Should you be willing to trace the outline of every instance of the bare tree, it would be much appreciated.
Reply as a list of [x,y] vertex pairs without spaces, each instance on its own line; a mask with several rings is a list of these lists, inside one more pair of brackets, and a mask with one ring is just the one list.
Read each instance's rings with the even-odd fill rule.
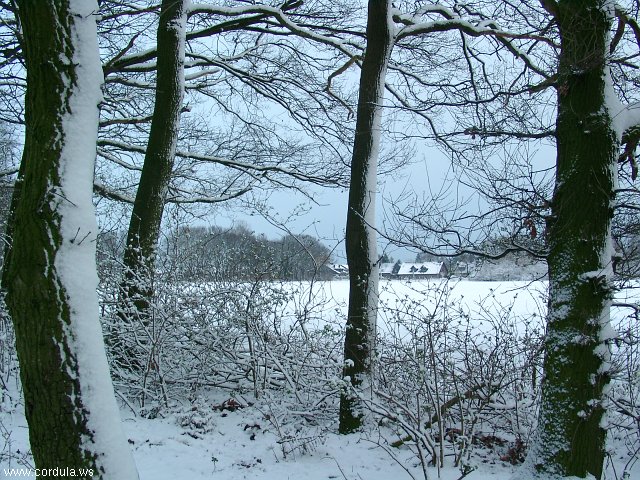
[[[352,163],[352,175],[347,222],[347,255],[350,272],[350,303],[345,344],[345,363],[344,374],[355,387],[368,384],[372,366],[373,343],[376,327],[377,281],[376,227],[373,213],[375,202],[375,159],[380,133],[379,123],[373,123],[379,113],[373,107],[382,107],[382,94],[385,90],[389,95],[388,111],[397,119],[400,111],[427,121],[426,128],[434,139],[448,145],[448,140],[439,133],[439,124],[432,119],[432,112],[455,106],[461,97],[456,91],[462,89],[468,94],[481,83],[470,74],[468,85],[447,75],[447,68],[468,68],[467,37],[489,38],[487,43],[518,51],[506,39],[522,36],[528,39],[529,35],[520,35],[500,29],[490,15],[469,5],[455,5],[453,9],[441,4],[426,6],[409,4],[401,6],[407,10],[389,7],[384,25],[389,26],[389,33],[383,30],[380,10],[374,16],[380,24],[371,33],[367,32],[368,45],[362,64],[358,118]],[[344,394],[341,401],[341,431],[348,432],[359,428],[363,412],[349,413],[354,407],[349,404],[349,394]],[[446,41],[453,39],[459,53],[447,51],[446,57],[438,53]],[[414,128],[407,133],[389,132],[398,139],[416,132]],[[375,66],[367,65],[367,56],[378,55],[369,59]],[[380,92],[373,87],[377,84],[385,85]],[[446,60],[446,67],[441,67],[439,63]],[[380,95],[377,100],[372,97],[373,93]],[[377,9],[383,8],[375,2]]]
[[[305,182],[323,185],[345,184],[345,165],[339,158],[347,129],[341,125],[346,109],[325,89],[331,59],[323,60],[325,53],[304,50],[296,29],[306,32],[317,27],[298,27],[294,20],[312,19],[320,3],[309,2],[310,6],[295,2],[270,2],[249,6],[226,6],[199,4],[186,12],[189,19],[186,32],[185,97],[173,171],[165,201],[186,205],[197,204],[215,204],[239,197],[247,192],[286,188],[302,189]],[[155,86],[158,52],[156,47],[148,48],[146,34],[139,31],[149,17],[155,26],[156,9],[139,5],[137,9],[105,1],[103,20],[105,38],[112,38],[111,32],[122,23],[129,24],[129,36],[108,43],[104,60],[107,92],[104,104],[96,185],[96,192],[113,199],[133,203],[133,191],[141,168],[139,159],[146,154],[150,117],[148,112]],[[340,11],[317,23],[338,22]],[[296,12],[292,20],[285,15],[289,11]],[[282,25],[275,19],[282,15]]]
[[610,71],[610,35],[615,13],[607,2],[596,0],[581,2],[563,1],[542,3],[558,24],[561,42],[557,78],[558,105],[556,125],[557,152],[556,181],[548,230],[550,283],[542,399],[537,438],[527,460],[536,473],[561,478],[572,476],[601,478],[605,454],[606,430],[602,423],[604,412],[604,391],[610,379],[610,353],[607,344],[611,337],[610,308],[613,292],[613,258],[612,226],[617,180],[617,163],[623,135],[640,123],[640,117],[621,107],[613,87]]
[[[497,78],[487,73],[486,60],[491,45],[463,45],[472,87],[448,107],[453,112],[460,107],[457,131],[432,133],[460,161],[456,168],[479,166],[475,180],[467,183],[473,189],[479,188],[490,209],[478,213],[445,195],[432,203],[401,214],[409,227],[402,232],[406,243],[416,245],[425,252],[455,255],[467,252],[498,258],[518,249],[548,258],[550,289],[542,401],[537,438],[529,454],[527,475],[548,478],[602,476],[606,430],[602,427],[604,393],[610,377],[608,343],[612,336],[609,311],[614,288],[612,227],[618,211],[632,211],[638,203],[633,186],[638,117],[634,89],[638,36],[638,22],[625,10],[605,2],[544,1],[537,5],[507,3],[519,13],[530,12],[525,23],[517,23],[514,16],[508,14],[509,32],[495,28],[495,42],[524,62],[525,71]],[[555,147],[557,154],[555,168],[535,168],[525,149],[543,138]],[[484,251],[482,241],[501,231],[509,242],[493,242],[494,251]],[[503,154],[504,164],[486,159],[498,152]],[[617,173],[621,171],[626,189],[619,189]],[[505,74],[510,71],[495,65],[492,70]],[[631,173],[622,171],[622,164],[631,164]],[[623,107],[617,98],[622,97],[629,106]],[[480,151],[480,163],[472,159]],[[548,185],[553,177],[553,194]],[[615,201],[619,192],[622,202]]]
[[184,92],[184,60],[187,8],[188,0],[163,0],[161,8],[157,39],[157,74],[155,102],[148,142],[128,231],[126,248],[124,254],[125,277],[122,290],[123,298],[121,308],[124,316],[146,316],[153,293],[150,279],[154,266],[163,213],[174,164]]
[[[295,0],[275,7],[268,5],[224,7],[200,4],[192,9],[181,4],[181,46],[174,40],[168,41],[175,3],[162,3],[158,26],[157,47],[138,51],[137,44],[147,17],[156,15],[156,8],[138,8],[105,1],[103,21],[108,57],[105,63],[107,98],[103,104],[102,138],[99,142],[99,154],[102,159],[97,170],[96,191],[107,198],[134,203],[125,255],[126,278],[123,285],[123,316],[145,314],[152,297],[151,280],[164,207],[168,201],[183,204],[214,204],[238,198],[251,190],[282,188],[300,189],[299,185],[306,182],[322,185],[340,184],[342,166],[334,161],[332,169],[316,168],[312,174],[309,167],[327,154],[316,155],[320,144],[305,143],[277,132],[261,108],[285,110],[303,129],[303,136],[322,138],[325,146],[332,145],[315,127],[330,132],[330,123],[316,124],[314,111],[326,109],[329,96],[312,77],[316,65],[302,75],[312,80],[306,84],[296,79],[294,69],[303,67],[300,58],[312,58],[299,50],[296,40],[264,41],[263,37],[287,36],[290,32],[274,23],[273,18],[292,9],[302,18],[309,15]],[[106,178],[113,177],[114,165],[129,172],[125,174],[130,184],[135,184],[139,172],[139,185],[134,202],[129,193],[114,188]],[[213,106],[221,115],[212,119],[194,115],[180,116],[191,111],[190,98]],[[213,39],[224,34],[236,46],[232,56],[218,45],[213,49]],[[150,116],[147,111],[150,89],[155,89],[155,112]],[[128,158],[145,156],[141,167]],[[179,54],[186,55],[180,66],[174,63]],[[150,121],[148,142],[142,144]],[[129,37],[119,38],[121,31],[129,32]],[[146,78],[155,76],[155,85]],[[172,82],[181,75],[184,81]],[[184,88],[188,99],[183,101]]]
[[341,394],[339,429],[341,433],[349,433],[359,429],[364,421],[364,414],[357,399],[357,394],[371,395],[375,344],[378,291],[378,264],[375,225],[375,215],[378,154],[380,146],[380,131],[386,70],[393,45],[394,26],[392,21],[390,0],[380,1],[371,0],[368,5],[367,36],[367,49],[363,60],[360,81],[355,137],[352,158],[346,232],[346,246],[350,283],[349,305],[344,348],[344,364],[343,375],[350,387]]

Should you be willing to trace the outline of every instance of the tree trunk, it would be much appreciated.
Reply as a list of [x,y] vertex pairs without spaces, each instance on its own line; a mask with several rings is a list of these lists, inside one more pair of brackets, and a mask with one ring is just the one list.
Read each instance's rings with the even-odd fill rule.
[[391,0],[370,0],[368,5],[367,48],[362,65],[356,123],[356,131],[352,160],[346,231],[346,250],[349,269],[350,291],[344,350],[344,364],[343,375],[352,388],[343,392],[340,401],[340,433],[349,433],[357,430],[362,426],[364,414],[357,398],[358,394],[367,394],[372,387],[373,361],[375,342],[378,293],[378,269],[375,225],[376,175],[380,137],[380,127],[386,70],[393,43],[393,23],[391,19]]
[[601,479],[605,451],[605,431],[601,425],[604,409],[602,404],[603,390],[608,383],[608,350],[603,333],[609,326],[609,308],[612,295],[612,249],[611,229],[616,178],[616,161],[620,143],[614,130],[607,100],[608,95],[615,95],[607,81],[609,75],[607,66],[608,38],[611,22],[603,0],[563,0],[558,2],[557,19],[561,36],[561,51],[558,70],[558,94],[556,183],[549,226],[549,274],[550,288],[542,396],[537,438],[529,455],[528,464],[543,478],[585,477],[589,474]]
[[93,469],[93,478],[136,479],[137,473],[120,427],[119,414],[110,379],[98,317],[97,278],[95,259],[96,222],[92,202],[92,190],[102,73],[99,57],[94,12],[98,10],[96,2],[52,0],[17,0],[24,34],[24,50],[27,74],[25,143],[21,171],[23,181],[20,195],[16,197],[12,226],[13,244],[4,275],[7,304],[14,323],[31,447],[36,468],[73,468],[78,477],[80,468]]
[[162,0],[157,39],[157,78],[155,104],[147,148],[127,236],[127,244],[124,255],[125,274],[121,311],[124,319],[141,318],[144,322],[147,317],[153,292],[152,278],[162,218],[173,167],[179,128],[180,115],[184,94],[184,56],[187,0]]

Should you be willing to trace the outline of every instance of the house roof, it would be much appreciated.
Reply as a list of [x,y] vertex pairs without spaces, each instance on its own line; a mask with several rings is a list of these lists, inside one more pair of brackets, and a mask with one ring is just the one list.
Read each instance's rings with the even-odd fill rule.
[[398,275],[439,275],[443,267],[443,262],[426,262],[424,263],[404,263],[400,265],[400,270],[398,271]]
[[395,265],[395,263],[381,263],[379,267],[379,273],[382,274],[391,274]]
[[[401,263],[399,271],[395,274],[400,275],[430,275],[435,276],[440,275],[444,266],[443,262],[426,262],[422,263]],[[325,266],[335,274],[342,275],[347,275],[349,271],[348,265],[342,264],[330,264]],[[382,263],[379,267],[379,274],[384,275],[391,275],[396,265],[395,263]]]
[[349,273],[348,265],[342,264],[330,264],[325,266],[332,271],[337,274],[341,274],[345,275]]

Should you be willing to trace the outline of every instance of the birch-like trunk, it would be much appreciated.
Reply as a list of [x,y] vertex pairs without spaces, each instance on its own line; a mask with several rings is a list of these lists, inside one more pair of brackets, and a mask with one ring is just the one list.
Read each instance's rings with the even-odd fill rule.
[[603,390],[609,382],[607,336],[610,321],[609,308],[612,295],[612,250],[611,228],[616,180],[616,165],[619,141],[607,103],[610,88],[607,69],[608,39],[611,22],[604,0],[560,0],[557,5],[556,17],[561,35],[561,51],[558,70],[557,157],[556,185],[552,205],[552,216],[548,226],[550,291],[541,408],[537,435],[527,461],[532,477],[555,478],[595,476],[601,478],[605,453],[605,431],[603,427]]
[[98,7],[94,0],[17,0],[23,34],[27,81],[25,113],[26,129],[21,171],[22,179],[21,194],[15,198],[12,227],[13,246],[4,274],[7,304],[14,323],[31,447],[36,467],[41,469],[70,468],[80,478],[79,468],[92,469],[93,477],[128,480],[137,478],[137,472],[120,426],[119,414],[109,373],[98,315],[97,278],[95,258],[96,223],[92,200],[92,193],[102,75],[94,14]]
[[345,342],[343,376],[349,383],[349,388],[342,393],[340,401],[340,417],[339,432],[346,433],[356,431],[363,425],[364,413],[358,400],[358,395],[369,395],[373,385],[373,363],[375,344],[378,291],[378,266],[375,224],[376,176],[380,138],[380,130],[386,70],[393,45],[393,26],[390,0],[370,0],[368,6],[367,37],[367,47],[362,65],[357,112],[356,131],[352,160],[346,231],[346,250],[350,281],[350,290]]

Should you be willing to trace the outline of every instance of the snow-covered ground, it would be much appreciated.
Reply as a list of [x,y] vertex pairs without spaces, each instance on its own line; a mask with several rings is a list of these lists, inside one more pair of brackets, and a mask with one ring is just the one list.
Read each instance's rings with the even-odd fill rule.
[[[270,412],[279,399],[274,395],[260,399],[227,391],[211,391],[193,400],[184,399],[155,419],[141,418],[125,405],[121,409],[124,428],[142,480],[195,480],[217,478],[228,480],[252,479],[271,480],[301,479],[310,480],[342,479],[353,480],[424,479],[424,474],[417,458],[408,447],[393,448],[388,445],[399,437],[387,427],[371,429],[368,433],[344,436],[336,435],[337,419],[328,424],[306,418],[309,428],[304,433],[307,437],[289,444],[277,417]],[[468,312],[474,320],[474,328],[482,331],[483,318],[490,323],[503,311],[522,328],[537,328],[543,324],[545,284],[538,282],[416,282],[382,281],[381,286],[381,304],[386,306],[380,327],[396,333],[391,312],[395,309],[422,309],[427,313],[446,307],[457,315]],[[0,478],[11,478],[5,469],[30,467],[28,433],[15,380],[0,406]],[[317,323],[308,327],[322,328],[322,322],[343,321],[348,297],[348,281],[334,281],[316,285],[320,290],[314,297],[314,303],[321,312],[308,317]],[[464,478],[472,480],[505,480],[517,474],[517,467],[499,459],[505,452],[499,447],[475,446],[468,464],[476,469]],[[616,463],[616,471],[608,470],[606,479],[618,479],[624,465],[630,460],[622,443],[614,439],[609,446]],[[453,458],[447,457],[445,468],[438,472],[435,467],[428,467],[429,478],[458,479],[462,476],[460,469],[453,467]],[[309,304],[301,300],[289,305],[286,310],[293,316],[300,316],[300,309]],[[640,463],[630,470],[631,478],[640,478]],[[296,298],[311,298],[301,292]]]
[[[208,480],[215,478],[230,480],[256,479],[267,480],[325,480],[330,479],[369,480],[410,479],[407,469],[418,478],[423,478],[415,457],[402,450],[395,452],[393,457],[377,446],[378,434],[342,436],[330,433],[309,446],[307,452],[292,452],[285,457],[277,434],[261,412],[253,408],[244,408],[229,412],[210,408],[203,416],[200,408],[196,414],[198,428],[186,422],[190,412],[181,413],[154,420],[135,418],[123,411],[124,428],[142,480]],[[10,440],[12,453],[19,456],[28,450],[28,433],[22,412],[18,410],[10,413],[3,410],[1,419],[5,427],[12,429]],[[478,470],[465,478],[478,479],[506,480],[515,468],[499,461],[495,464],[480,464]],[[12,478],[5,469],[26,466],[15,460],[3,461],[0,466],[0,478]],[[446,467],[440,476],[444,480],[452,480],[460,477],[460,470]],[[432,478],[437,478],[437,470],[431,468]]]

